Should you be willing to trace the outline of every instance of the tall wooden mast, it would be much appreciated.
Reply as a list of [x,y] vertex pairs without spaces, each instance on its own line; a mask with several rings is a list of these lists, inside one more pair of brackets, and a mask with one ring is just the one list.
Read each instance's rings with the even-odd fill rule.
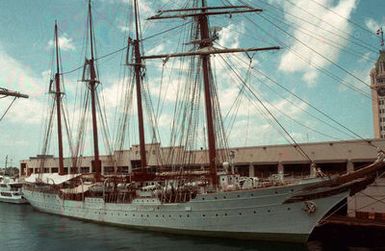
[[[217,54],[254,51],[275,50],[280,48],[278,47],[253,48],[241,49],[218,49],[213,47],[213,40],[210,35],[208,16],[215,15],[230,15],[240,13],[257,12],[261,12],[261,9],[256,9],[246,5],[238,6],[222,6],[210,7],[206,6],[206,0],[201,0],[201,7],[199,8],[178,9],[172,10],[160,10],[157,15],[149,18],[151,20],[158,19],[185,18],[190,17],[195,18],[198,24],[200,35],[199,46],[199,50],[195,51],[170,54],[158,55],[143,56],[142,59],[149,59],[193,56],[200,56],[202,67],[204,89],[207,131],[209,158],[209,163],[211,184],[215,187],[218,185],[216,152],[215,123],[214,112],[212,100],[212,74],[210,64],[210,54]],[[178,12],[178,14],[172,15],[164,15],[164,14]]]
[[58,140],[59,162],[59,175],[64,175],[64,171],[63,150],[62,134],[61,113],[61,102],[62,96],[60,84],[60,68],[59,51],[58,32],[58,28],[57,21],[55,21],[55,40],[56,62],[56,68],[55,81],[56,87],[55,92],[57,116],[57,128]]
[[98,138],[97,120],[96,103],[96,89],[99,82],[96,78],[96,72],[94,62],[95,61],[94,56],[93,34],[92,17],[91,0],[89,0],[89,32],[90,50],[91,58],[87,61],[85,65],[89,64],[90,78],[88,82],[91,96],[92,121],[93,132],[94,154],[94,160],[92,164],[95,174],[96,180],[99,181],[101,174],[101,163],[99,155]]
[[[218,182],[217,176],[216,157],[216,147],[214,129],[213,109],[211,90],[212,81],[211,77],[210,60],[210,55],[201,55],[202,66],[204,87],[206,115],[207,133],[208,142],[209,158],[209,163],[211,180],[214,186],[216,186]],[[201,38],[199,48],[201,49],[212,46],[212,41],[210,38],[208,21],[208,17],[205,15],[201,15],[198,19]],[[202,0],[202,12],[205,13],[206,1]]]
[[142,66],[142,62],[140,48],[140,38],[139,31],[140,33],[139,20],[139,13],[137,0],[134,0],[135,21],[136,37],[134,41],[135,59],[135,73],[136,85],[137,103],[138,119],[139,139],[140,147],[141,167],[141,171],[144,173],[147,165],[145,145],[144,125],[143,120],[142,94],[141,91],[142,79],[141,72]]

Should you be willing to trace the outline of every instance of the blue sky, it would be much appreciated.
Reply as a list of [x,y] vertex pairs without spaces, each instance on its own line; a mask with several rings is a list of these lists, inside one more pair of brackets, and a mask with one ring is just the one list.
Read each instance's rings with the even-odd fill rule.
[[[271,0],[249,1],[245,2],[264,9],[264,14],[230,17],[226,16],[211,20],[212,26],[220,26],[218,45],[229,47],[259,47],[279,45],[283,47],[279,52],[264,52],[254,55],[253,66],[248,82],[254,86],[265,102],[273,104],[270,108],[298,142],[311,142],[353,138],[321,123],[309,115],[313,113],[310,107],[300,102],[265,78],[261,73],[265,74],[364,137],[373,137],[371,102],[369,98],[344,86],[341,81],[370,95],[370,89],[347,72],[370,85],[368,74],[378,56],[379,40],[374,34],[378,27],[385,25],[385,2],[381,0],[310,0],[288,1]],[[53,27],[56,18],[59,22],[63,71],[73,70],[84,62],[84,38],[86,30],[86,20],[87,0],[36,0],[18,0],[14,1],[0,1],[0,86],[31,95],[28,100],[18,99],[7,115],[0,123],[0,168],[7,154],[15,166],[18,161],[40,153],[42,148],[44,118],[47,112],[48,98],[47,92],[51,62]],[[131,7],[130,0],[94,0],[93,4],[97,51],[97,55],[101,56],[124,47],[127,39],[127,24]],[[240,106],[240,111],[229,137],[230,146],[258,145],[286,143],[245,99]],[[122,73],[124,69],[121,53],[98,62],[101,85],[100,90],[107,110],[111,139],[116,134]],[[168,93],[157,96],[159,90],[162,65],[161,61],[147,62],[148,80],[154,103],[161,99],[166,109],[159,119],[162,144],[166,144],[171,115],[167,110],[175,99],[175,92],[180,83],[168,81]],[[223,62],[218,56],[212,61],[217,67],[217,82],[222,85],[219,92],[224,115],[233,104],[239,87],[233,84],[236,78],[230,74]],[[147,54],[175,52],[178,30],[146,41],[144,45]],[[161,8],[180,8],[185,1],[159,1],[139,0],[143,18],[151,15]],[[73,104],[78,88],[85,84],[79,82],[80,72],[65,75],[69,114],[74,114],[78,112]],[[178,25],[185,21],[143,22],[144,37]],[[243,65],[239,60],[249,60],[245,55],[225,58],[234,65],[244,78],[248,73],[247,64]],[[13,98],[0,99],[0,115],[5,111]],[[50,152],[57,155],[54,134]],[[216,5],[229,1],[209,0],[209,4]],[[85,154],[89,153],[90,139],[87,139]],[[300,121],[308,127],[303,127],[287,117]],[[136,145],[137,141],[135,134],[129,142]],[[170,61],[165,67],[166,72],[172,68]],[[331,72],[334,77],[330,79],[325,72]],[[133,119],[132,130],[137,128]],[[309,46],[303,47],[302,41]],[[234,0],[233,4],[242,4]]]

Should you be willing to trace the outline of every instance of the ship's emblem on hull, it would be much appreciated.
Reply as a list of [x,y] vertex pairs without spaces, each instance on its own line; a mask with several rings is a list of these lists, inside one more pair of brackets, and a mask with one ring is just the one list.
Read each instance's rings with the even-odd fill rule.
[[315,213],[317,209],[317,208],[316,204],[312,201],[305,201],[304,204],[305,204],[304,207],[304,211],[310,215],[311,214]]

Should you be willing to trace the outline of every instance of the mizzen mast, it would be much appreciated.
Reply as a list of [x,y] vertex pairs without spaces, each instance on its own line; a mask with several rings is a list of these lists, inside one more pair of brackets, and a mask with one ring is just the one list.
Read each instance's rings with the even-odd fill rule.
[[88,8],[89,18],[90,53],[90,59],[86,59],[84,66],[84,72],[86,72],[87,65],[89,67],[90,77],[87,81],[83,75],[83,81],[88,82],[88,88],[90,89],[91,99],[92,124],[93,132],[94,157],[92,167],[95,173],[96,180],[100,182],[101,170],[101,163],[99,154],[98,137],[97,121],[96,102],[96,89],[99,82],[97,79],[95,67],[94,48],[92,17],[91,0],[89,0]]
[[[200,8],[193,8],[170,10],[160,10],[157,15],[149,18],[149,20],[164,19],[180,18],[184,19],[190,17],[197,19],[200,35],[199,46],[199,50],[192,52],[180,53],[164,55],[159,55],[143,56],[142,59],[150,59],[175,57],[194,56],[199,55],[201,60],[204,86],[205,105],[209,158],[209,163],[211,184],[215,187],[218,185],[217,168],[217,154],[215,132],[214,115],[212,95],[213,81],[210,60],[210,55],[213,54],[242,52],[268,50],[275,50],[280,48],[278,47],[255,48],[241,49],[217,49],[213,47],[213,40],[210,36],[210,31],[209,27],[208,16],[215,15],[229,15],[241,13],[260,12],[263,10],[244,5],[240,6],[226,6],[208,7],[206,4],[206,0],[202,0]],[[166,13],[173,13],[175,12],[180,12],[174,15],[163,15]]]
[[61,101],[63,93],[61,92],[60,83],[60,70],[59,51],[58,32],[58,28],[57,21],[55,21],[55,40],[56,62],[55,84],[55,86],[56,86],[54,94],[55,94],[57,115],[57,128],[58,140],[59,162],[59,175],[64,175],[64,170],[63,151],[62,131],[61,116]]

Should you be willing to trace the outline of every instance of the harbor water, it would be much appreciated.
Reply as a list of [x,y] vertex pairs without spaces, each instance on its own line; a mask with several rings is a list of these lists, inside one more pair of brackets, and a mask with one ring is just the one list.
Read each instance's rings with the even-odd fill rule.
[[[214,238],[207,238],[164,234],[96,224],[38,212],[28,205],[16,205],[4,203],[0,203],[0,251],[48,251],[53,250],[57,251],[78,250],[106,251],[121,250],[181,250],[185,251],[192,250],[200,250],[204,251],[215,250],[221,251],[232,250],[257,250],[261,251],[284,250],[333,250],[370,250],[369,248],[361,247],[356,247],[342,246],[337,243],[326,243],[328,240],[319,241],[313,240],[306,244],[292,244],[265,242],[249,241],[243,241]],[[385,250],[380,248],[374,250]]]

